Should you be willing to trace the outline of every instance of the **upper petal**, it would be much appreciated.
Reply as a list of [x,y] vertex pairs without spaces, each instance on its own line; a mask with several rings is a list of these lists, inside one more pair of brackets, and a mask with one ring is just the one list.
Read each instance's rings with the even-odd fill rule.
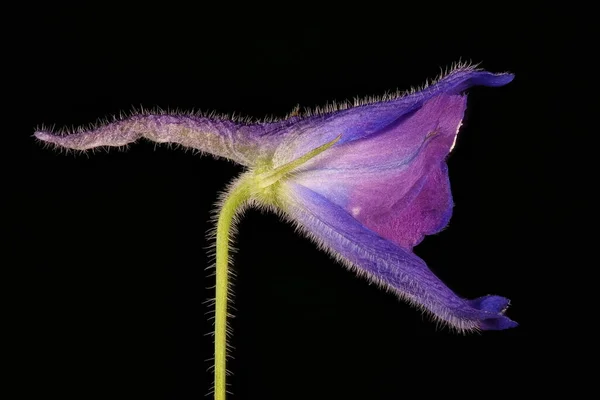
[[274,155],[273,162],[274,166],[282,165],[323,144],[329,142],[339,135],[343,136],[337,146],[376,134],[390,125],[401,123],[406,117],[420,109],[427,101],[441,94],[452,95],[460,94],[470,87],[477,85],[490,86],[501,86],[510,82],[515,77],[511,74],[495,74],[470,67],[459,67],[435,83],[419,91],[410,94],[357,105],[348,109],[329,112],[303,118],[297,117],[271,124],[272,129],[280,132],[284,138]]
[[485,329],[494,330],[515,327],[516,323],[503,315],[509,303],[508,299],[497,296],[487,296],[472,300],[467,300],[458,296],[434,275],[422,260],[412,253],[381,237],[361,224],[340,207],[332,203],[320,194],[293,182],[287,181],[282,198],[284,209],[290,219],[298,225],[305,234],[348,266],[354,268],[359,273],[391,290],[401,298],[421,307],[430,312],[438,319],[461,331],[468,330]]

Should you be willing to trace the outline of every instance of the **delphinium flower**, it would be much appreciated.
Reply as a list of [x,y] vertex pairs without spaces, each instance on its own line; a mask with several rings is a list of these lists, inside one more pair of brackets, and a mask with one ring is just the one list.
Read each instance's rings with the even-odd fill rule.
[[214,390],[216,400],[226,397],[227,318],[229,246],[237,215],[245,208],[251,206],[273,211],[292,223],[303,233],[342,264],[428,313],[436,320],[461,332],[507,329],[518,325],[504,315],[510,301],[504,297],[489,295],[470,300],[459,297],[431,272],[424,261],[411,251],[425,236],[437,233],[448,224],[453,209],[446,159],[454,146],[466,106],[465,90],[476,85],[497,87],[508,83],[514,78],[510,73],[494,74],[461,64],[432,84],[417,91],[358,101],[352,104],[292,115],[277,121],[250,122],[206,115],[156,112],[139,113],[87,129],[57,133],[42,129],[35,131],[37,139],[68,149],[85,150],[103,146],[124,146],[141,138],[160,143],[173,143],[231,160],[245,166],[246,170],[228,187],[221,200],[216,229],[216,266]]

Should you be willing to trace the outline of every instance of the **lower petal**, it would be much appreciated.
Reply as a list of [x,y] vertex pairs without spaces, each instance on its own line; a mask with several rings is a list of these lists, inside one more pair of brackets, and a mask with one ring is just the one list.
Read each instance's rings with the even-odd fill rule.
[[431,272],[424,261],[411,252],[381,237],[364,226],[339,206],[332,203],[321,195],[301,185],[291,182],[286,182],[286,194],[282,199],[289,218],[299,226],[304,233],[346,265],[358,273],[392,291],[399,297],[431,313],[436,319],[445,323],[460,331],[505,329],[517,326],[515,322],[506,317],[504,313],[509,303],[508,299],[497,296],[488,296],[469,301],[458,296]]

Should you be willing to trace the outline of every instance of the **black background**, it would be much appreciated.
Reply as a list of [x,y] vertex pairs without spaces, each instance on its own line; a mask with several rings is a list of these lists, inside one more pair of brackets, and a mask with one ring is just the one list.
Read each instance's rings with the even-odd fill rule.
[[[435,390],[437,379],[426,385],[421,379],[455,377],[438,385],[449,394],[465,393],[477,381],[511,388],[530,364],[529,350],[514,347],[512,336],[539,336],[544,316],[538,297],[547,266],[538,249],[554,245],[539,238],[568,216],[555,210],[552,200],[558,191],[553,170],[561,126],[560,79],[567,58],[579,52],[573,35],[590,29],[565,10],[540,9],[484,10],[474,14],[433,8],[427,11],[363,10],[351,19],[341,12],[325,17],[322,10],[281,11],[275,16],[242,10],[235,19],[228,10],[175,8],[163,3],[161,8],[115,9],[73,6],[30,10],[19,17],[7,41],[11,57],[6,57],[5,96],[11,99],[11,127],[3,154],[9,162],[6,172],[8,250],[7,264],[27,273],[13,305],[20,310],[18,328],[24,341],[22,360],[29,383],[21,389],[40,388],[44,393],[85,398],[103,391],[133,398],[200,399],[210,390],[211,326],[204,301],[211,298],[206,232],[211,228],[210,215],[218,192],[243,169],[233,164],[142,141],[127,150],[66,155],[43,147],[30,136],[39,125],[78,126],[137,107],[213,110],[258,118],[284,116],[298,104],[303,108],[418,86],[458,60],[472,61],[493,72],[513,71],[516,80],[503,88],[471,88],[467,112],[456,148],[448,161],[456,206],[449,228],[427,239],[415,249],[437,275],[461,296],[472,298],[494,292],[513,300],[507,315],[521,324],[517,329],[471,335],[480,351],[447,355],[465,344],[463,339],[341,267],[275,216],[249,210],[240,225],[237,239],[235,305],[231,390],[235,399],[404,399],[408,392]],[[450,336],[444,342],[425,343],[421,337]]]

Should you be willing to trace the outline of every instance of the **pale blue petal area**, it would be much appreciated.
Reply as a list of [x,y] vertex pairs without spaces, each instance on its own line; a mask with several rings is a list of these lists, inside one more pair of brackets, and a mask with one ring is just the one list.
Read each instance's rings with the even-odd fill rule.
[[341,140],[334,146],[341,146],[349,142],[368,137],[383,131],[387,126],[400,124],[413,113],[419,110],[425,102],[440,94],[453,95],[460,94],[469,88],[478,85],[495,87],[507,84],[515,77],[511,74],[495,74],[470,67],[462,67],[456,69],[437,82],[420,91],[407,95],[362,105],[303,118],[296,117],[270,124],[266,129],[278,131],[285,137],[275,153],[273,161],[274,166],[282,165],[325,143],[330,142],[341,134]]
[[284,209],[290,220],[296,222],[303,232],[319,245],[358,273],[392,291],[399,297],[429,312],[437,319],[460,331],[506,329],[518,325],[503,314],[509,303],[508,299],[498,296],[487,296],[472,300],[463,299],[457,295],[432,273],[423,260],[411,252],[381,237],[361,224],[344,210],[317,193],[292,182],[287,182],[285,188]]

